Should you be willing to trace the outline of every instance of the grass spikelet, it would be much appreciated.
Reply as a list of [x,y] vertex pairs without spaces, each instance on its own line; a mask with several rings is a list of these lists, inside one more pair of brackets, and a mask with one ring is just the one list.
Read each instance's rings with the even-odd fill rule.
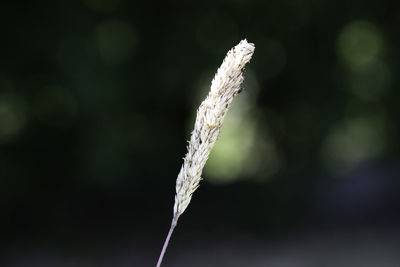
[[254,44],[248,43],[246,38],[228,52],[223,62],[212,81],[210,92],[198,109],[194,129],[187,147],[187,153],[177,178],[175,200],[173,212],[173,218],[170,229],[156,267],[160,267],[167,246],[170,238],[180,216],[186,209],[191,201],[192,195],[199,185],[203,168],[218,137],[226,114],[234,98],[241,90],[241,84],[244,79],[242,71],[253,55],[255,48]]

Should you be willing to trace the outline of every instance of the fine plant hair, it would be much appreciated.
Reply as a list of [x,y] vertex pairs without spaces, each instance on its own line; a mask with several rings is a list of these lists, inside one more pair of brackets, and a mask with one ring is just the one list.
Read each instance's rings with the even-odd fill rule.
[[171,236],[179,218],[187,208],[194,192],[199,186],[200,181],[203,168],[218,137],[226,114],[233,100],[242,90],[240,86],[244,79],[242,71],[253,55],[255,48],[254,44],[248,43],[246,38],[228,52],[223,62],[212,81],[210,92],[198,109],[194,129],[187,147],[187,153],[177,178],[176,183],[176,191],[172,223],[156,267],[160,266]]

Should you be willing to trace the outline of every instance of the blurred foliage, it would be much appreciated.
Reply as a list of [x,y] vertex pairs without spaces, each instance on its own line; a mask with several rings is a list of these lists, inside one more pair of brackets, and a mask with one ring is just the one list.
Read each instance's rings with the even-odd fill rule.
[[[213,184],[262,186],[263,190],[242,192],[241,199],[258,198],[261,208],[269,211],[253,218],[260,223],[279,225],[311,206],[308,195],[320,180],[348,171],[368,161],[398,163],[399,97],[399,42],[400,4],[395,1],[320,1],[314,0],[199,2],[194,5],[187,1],[156,1],[96,0],[67,1],[22,2],[4,2],[1,12],[0,118],[0,205],[8,210],[11,226],[22,217],[37,218],[57,216],[58,209],[70,215],[79,206],[84,210],[89,210],[103,202],[132,203],[146,199],[147,205],[131,206],[131,213],[166,210],[172,205],[174,184],[194,120],[195,110],[205,95],[214,73],[228,50],[245,37],[256,44],[256,52],[246,71],[244,90],[233,106],[204,175],[202,202],[208,194],[217,198]],[[244,208],[236,200],[235,205],[243,212]],[[35,214],[29,217],[27,210]],[[240,224],[240,216],[235,218]]]

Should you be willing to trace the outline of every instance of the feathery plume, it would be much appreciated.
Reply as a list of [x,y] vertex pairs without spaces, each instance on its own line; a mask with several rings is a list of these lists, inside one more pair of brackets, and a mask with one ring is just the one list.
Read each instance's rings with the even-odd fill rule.
[[185,211],[191,200],[192,195],[199,185],[203,168],[218,137],[225,116],[233,100],[237,94],[241,92],[240,86],[244,79],[242,72],[245,64],[249,62],[254,52],[255,46],[245,39],[229,51],[211,83],[211,89],[208,95],[198,109],[194,129],[187,147],[188,151],[185,157],[176,182],[176,192],[172,224],[156,267],[160,266],[168,243],[180,215]]
[[184,162],[178,175],[176,185],[176,192],[174,210],[174,216],[179,216],[184,212],[191,200],[192,195],[199,185],[203,168],[216,141],[220,131],[225,116],[234,98],[238,93],[243,79],[242,70],[247,62],[249,62],[255,49],[253,44],[248,43],[246,39],[241,41],[238,45],[229,51],[212,82],[210,91],[207,97],[201,104],[198,110],[194,129],[191,135],[191,138],[187,147],[188,151],[184,159]]

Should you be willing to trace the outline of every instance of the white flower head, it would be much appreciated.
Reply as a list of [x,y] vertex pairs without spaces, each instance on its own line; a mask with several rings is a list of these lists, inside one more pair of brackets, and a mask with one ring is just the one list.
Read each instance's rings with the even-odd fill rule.
[[178,175],[176,183],[176,191],[174,209],[174,218],[178,218],[185,210],[190,203],[193,192],[198,188],[203,168],[218,137],[225,116],[234,98],[240,91],[240,87],[244,78],[242,72],[245,64],[249,62],[254,52],[255,48],[254,44],[248,43],[246,38],[229,51],[211,83],[211,89],[208,95],[198,109],[194,129],[187,147],[188,151],[184,159],[184,162]]

